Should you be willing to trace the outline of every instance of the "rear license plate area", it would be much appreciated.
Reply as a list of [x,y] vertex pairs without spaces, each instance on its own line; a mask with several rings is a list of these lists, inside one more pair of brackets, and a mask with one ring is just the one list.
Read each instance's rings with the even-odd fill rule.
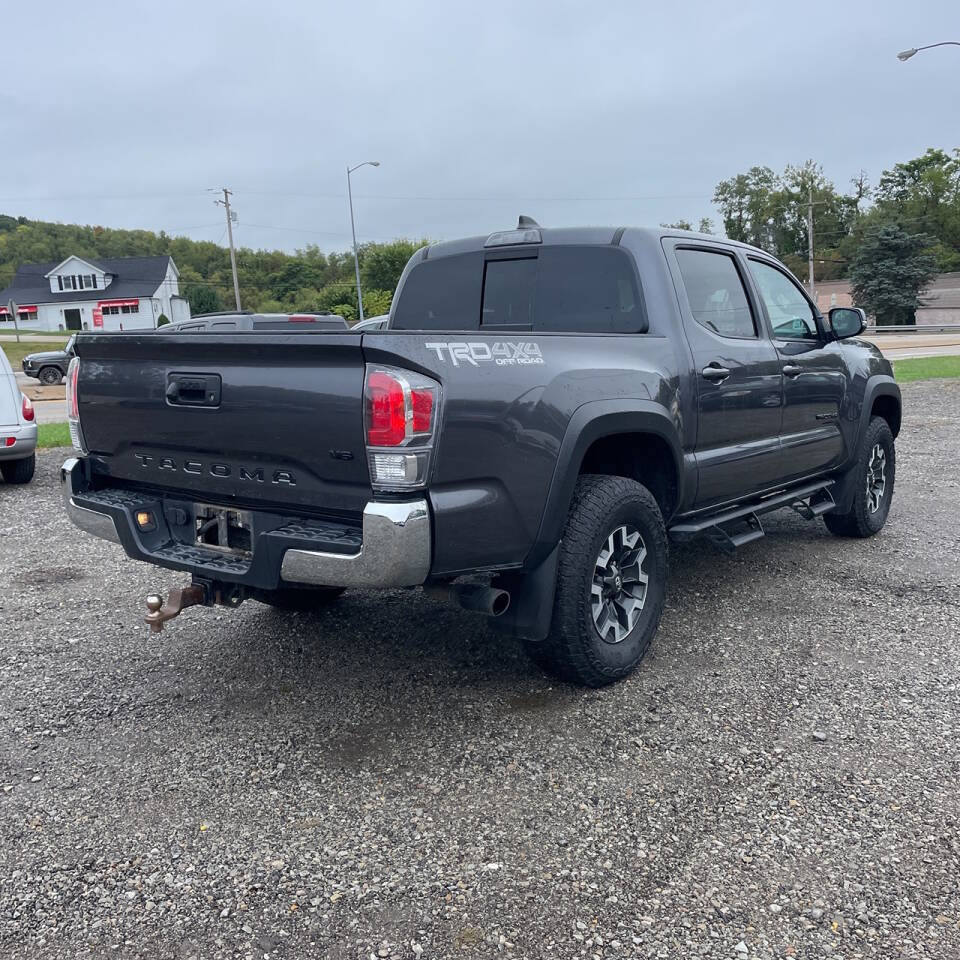
[[252,514],[247,511],[197,503],[195,507],[195,524],[196,546],[248,557],[252,556]]

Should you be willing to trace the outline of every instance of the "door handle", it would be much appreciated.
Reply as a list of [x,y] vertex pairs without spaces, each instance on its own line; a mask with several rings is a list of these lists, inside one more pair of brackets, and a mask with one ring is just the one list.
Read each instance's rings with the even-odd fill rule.
[[701,372],[702,376],[709,381],[717,383],[721,382],[729,377],[731,371],[727,368],[720,365],[714,362],[704,368]]
[[803,371],[803,366],[792,364],[787,364],[783,366],[782,371],[784,375],[792,379],[798,377]]

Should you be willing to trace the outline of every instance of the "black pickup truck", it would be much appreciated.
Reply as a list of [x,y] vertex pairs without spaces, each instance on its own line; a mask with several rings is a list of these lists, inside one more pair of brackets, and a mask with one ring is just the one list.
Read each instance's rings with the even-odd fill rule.
[[154,630],[191,603],[236,605],[248,597],[279,606],[309,607],[332,601],[345,588],[425,587],[488,615],[492,625],[521,637],[537,663],[572,681],[597,686],[625,677],[644,655],[658,626],[665,598],[668,541],[704,536],[726,551],[762,536],[761,514],[789,506],[843,536],[866,537],[882,529],[891,505],[902,400],[889,363],[863,339],[863,311],[835,307],[825,319],[785,267],[759,249],[718,238],[669,230],[622,228],[545,229],[524,217],[516,230],[425,246],[410,259],[398,287],[386,330],[373,332],[284,329],[81,336],[68,378],[68,410],[77,455],[61,468],[66,507],[77,527],[121,544],[130,557],[191,574],[191,584],[167,598],[147,598]]

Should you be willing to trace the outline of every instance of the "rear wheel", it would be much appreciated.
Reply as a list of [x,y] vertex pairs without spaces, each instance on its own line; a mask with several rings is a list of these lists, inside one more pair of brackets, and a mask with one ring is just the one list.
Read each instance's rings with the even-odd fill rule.
[[829,531],[838,536],[865,538],[873,535],[880,531],[885,524],[891,505],[894,488],[896,465],[894,439],[887,421],[880,417],[873,417],[861,441],[857,461],[851,469],[851,478],[855,491],[853,502],[849,511],[842,514],[832,511],[824,514],[823,519]]
[[667,567],[667,543],[665,527],[657,502],[647,489],[635,481],[620,477],[585,475],[579,478],[560,548],[555,601],[550,633],[545,641],[527,644],[531,656],[540,666],[572,682],[593,687],[606,685],[628,676],[644,656],[657,629],[664,605]]
[[0,473],[6,483],[15,484],[24,484],[32,480],[35,472],[35,455],[32,454],[28,457],[16,460],[9,460],[0,462]]
[[41,369],[38,376],[39,381],[45,385],[56,385],[61,383],[63,376],[60,370],[55,367],[49,366]]
[[341,587],[322,587],[300,588],[285,587],[270,591],[263,591],[254,598],[263,603],[278,609],[307,612],[322,608],[333,602],[344,592],[345,588]]

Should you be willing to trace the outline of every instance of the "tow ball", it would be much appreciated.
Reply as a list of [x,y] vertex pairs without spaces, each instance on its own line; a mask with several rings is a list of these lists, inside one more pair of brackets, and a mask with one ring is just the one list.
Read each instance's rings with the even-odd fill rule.
[[212,606],[221,605],[234,608],[240,605],[246,595],[243,590],[235,585],[211,581],[195,581],[188,586],[172,588],[165,601],[159,594],[151,594],[147,596],[146,603],[148,610],[145,620],[154,634],[161,632],[166,622],[176,617],[187,607],[198,605]]
[[150,627],[151,633],[160,633],[163,629],[165,623],[179,615],[185,608],[195,605],[204,604],[206,597],[206,592],[203,586],[199,584],[192,584],[186,587],[171,589],[165,602],[159,594],[151,594],[146,597],[146,604],[149,611],[145,618]]

